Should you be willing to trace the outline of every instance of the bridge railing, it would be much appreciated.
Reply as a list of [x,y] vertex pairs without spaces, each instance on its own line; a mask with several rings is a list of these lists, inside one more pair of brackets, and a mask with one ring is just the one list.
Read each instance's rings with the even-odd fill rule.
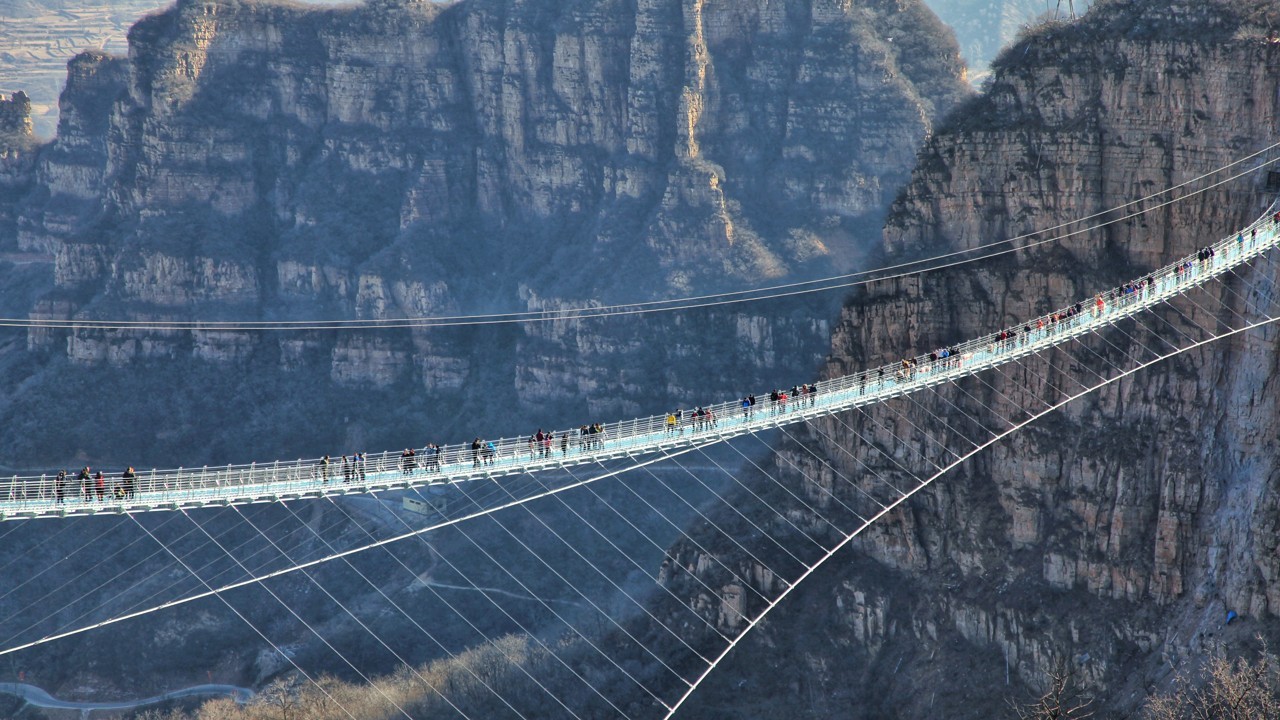
[[116,472],[104,477],[101,489],[92,476],[87,484],[72,472],[60,487],[54,474],[0,479],[0,513],[7,515],[33,510],[56,512],[88,507],[122,511],[143,505],[187,505],[209,497],[227,501],[270,498],[344,487],[393,487],[409,483],[511,473],[522,468],[536,469],[598,455],[606,456],[688,443],[696,433],[735,434],[779,424],[793,413],[819,414],[829,407],[844,407],[873,402],[959,377],[1007,360],[1008,356],[1034,352],[1115,321],[1186,290],[1277,244],[1277,230],[1268,213],[1238,233],[1213,243],[1214,256],[1206,261],[1191,255],[1119,287],[1021,323],[947,348],[947,357],[923,354],[892,364],[818,382],[814,392],[771,403],[768,392],[757,395],[757,406],[743,408],[741,399],[702,407],[711,415],[701,420],[687,413],[672,427],[667,413],[606,424],[602,432],[582,434],[581,428],[552,431],[550,440],[537,445],[530,436],[483,441],[477,449],[468,442],[441,446],[438,453],[422,447],[412,458],[390,451],[367,455],[362,459],[312,459],[140,472],[130,486]]

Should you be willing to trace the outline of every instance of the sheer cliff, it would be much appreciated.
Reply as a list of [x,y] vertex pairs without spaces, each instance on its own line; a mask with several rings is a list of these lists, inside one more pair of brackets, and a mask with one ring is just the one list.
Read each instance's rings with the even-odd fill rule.
[[[184,0],[132,28],[128,57],[86,52],[69,63],[57,140],[20,158],[0,205],[0,270],[24,281],[0,283],[4,313],[44,318],[251,320],[366,319],[555,308],[652,299],[795,280],[858,265],[935,119],[966,96],[953,36],[918,2],[902,0],[464,0],[452,4],[400,1],[319,10],[285,3]],[[71,463],[99,466],[196,465],[466,440],[478,431],[514,434],[737,396],[747,388],[805,381],[819,363],[839,301],[812,299],[605,321],[362,333],[115,330],[0,332],[0,455],[6,464],[43,473]],[[21,656],[46,689],[90,688],[104,697],[207,678],[252,684],[280,670],[245,627],[227,628],[226,609],[210,601],[154,624],[116,626]],[[48,559],[85,540],[72,531],[47,544],[37,529],[14,535],[15,576],[51,577],[113,568],[149,542],[127,518],[89,520],[104,539],[44,576]],[[336,669],[317,641],[267,603],[253,610],[307,665]],[[150,585],[89,587],[82,602],[111,609],[147,600]],[[307,522],[351,543],[359,530],[330,507],[311,505]],[[278,588],[290,604],[341,627],[301,582]],[[0,600],[0,616],[39,606],[47,588],[33,583]],[[386,591],[412,599],[422,585],[402,572]],[[345,505],[389,523],[389,508],[358,499]],[[370,592],[334,578],[354,608]],[[232,526],[234,514],[211,512],[200,521]],[[413,600],[421,616],[445,615],[436,604]],[[499,617],[486,633],[517,632]],[[383,658],[370,661],[370,672],[392,669]],[[447,644],[453,650],[473,640],[461,633]],[[144,551],[143,572],[162,566]],[[388,618],[384,637],[405,629]],[[404,550],[417,563],[433,551]],[[317,539],[297,551],[319,552]]]
[[[224,320],[417,317],[460,313],[524,311],[695,294],[804,278],[856,264],[934,118],[963,96],[962,68],[953,38],[922,4],[894,2],[658,0],[391,2],[323,9],[272,3],[185,0],[133,27],[127,59],[87,53],[70,62],[58,138],[39,154],[36,189],[18,204],[15,249],[52,257],[56,287],[31,308],[32,317]],[[819,301],[761,310],[750,306],[676,320],[330,335],[300,332],[272,336],[233,332],[31,332],[28,347],[56,359],[59,368],[41,388],[62,403],[66,377],[84,377],[91,405],[114,405],[138,420],[167,412],[118,369],[149,367],[172,384],[197,417],[228,415],[202,398],[244,395],[227,375],[284,378],[251,386],[250,395],[291,384],[281,403],[310,387],[319,407],[341,406],[354,429],[313,430],[324,443],[418,442],[343,401],[349,390],[414,408],[416,427],[504,410],[503,416],[528,421],[632,412],[655,401],[734,393],[746,384],[795,380],[820,359],[828,309]],[[204,430],[183,419],[161,443],[69,432],[78,453],[115,460],[130,451],[162,463]],[[54,421],[25,393],[15,393],[6,413],[28,427],[37,454],[10,442],[14,457],[32,462],[54,452],[42,429]],[[226,442],[259,454],[263,427]]]
[[[700,706],[705,712],[741,697],[799,697],[807,717],[993,717],[1009,712],[1004,700],[1034,693],[1057,664],[1075,669],[1102,711],[1129,712],[1220,643],[1229,649],[1277,633],[1277,472],[1274,461],[1280,414],[1273,381],[1279,362],[1273,329],[1200,350],[1104,390],[980,454],[852,546],[744,647]],[[1280,94],[1274,2],[1100,2],[1079,22],[1046,24],[1029,33],[999,58],[986,92],[956,109],[927,142],[885,225],[884,244],[890,261],[950,251],[1058,226],[1186,181],[1274,143]],[[849,300],[836,329],[826,372],[833,376],[981,335],[1111,287],[1202,246],[1258,215],[1271,201],[1260,172],[1150,213],[1003,258],[870,287]],[[853,504],[858,491],[836,476],[870,484],[869,472],[912,454],[890,431],[927,446],[912,425],[948,433],[933,416],[956,418],[957,408],[928,395],[875,422],[859,414],[815,424],[800,442],[781,447],[776,469],[816,504],[827,486]],[[1019,418],[1014,398],[1060,399],[1052,378],[1002,372],[966,387],[973,409]],[[1254,273],[1212,290],[1233,316],[1252,285],[1274,287],[1274,263],[1263,263]],[[1170,331],[1218,322],[1208,308],[1185,302],[1166,314]],[[1111,336],[1113,357],[1136,356],[1158,342],[1150,333]],[[702,567],[691,547],[672,552],[687,567]],[[1243,619],[1224,628],[1228,610]]]

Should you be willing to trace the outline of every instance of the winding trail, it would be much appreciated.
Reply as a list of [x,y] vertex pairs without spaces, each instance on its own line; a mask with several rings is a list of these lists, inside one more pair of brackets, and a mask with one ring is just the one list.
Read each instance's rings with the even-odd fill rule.
[[519,600],[548,603],[557,603],[580,607],[587,607],[582,603],[574,601],[554,598],[542,598],[524,594],[519,594],[496,588],[477,586],[462,586],[438,582],[430,579],[419,578],[418,582],[427,587],[469,592],[479,592],[486,595],[491,594],[500,595]]
[[85,718],[91,711],[128,710],[177,699],[205,696],[229,696],[238,703],[246,703],[255,695],[251,689],[231,685],[213,684],[205,684],[193,686],[142,699],[110,702],[79,702],[63,700],[54,697],[43,689],[33,685],[21,683],[0,683],[0,693],[14,695],[21,698],[28,704],[36,707],[50,709],[79,710]]

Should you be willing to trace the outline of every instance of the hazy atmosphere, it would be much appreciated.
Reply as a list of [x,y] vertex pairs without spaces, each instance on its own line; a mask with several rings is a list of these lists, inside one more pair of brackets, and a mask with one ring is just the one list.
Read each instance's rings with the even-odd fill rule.
[[1276,292],[1280,215],[1280,0],[369,0],[359,3],[181,0],[171,5],[0,0],[0,717],[17,719],[282,720],[429,718],[1129,718],[1280,718],[1280,595]]

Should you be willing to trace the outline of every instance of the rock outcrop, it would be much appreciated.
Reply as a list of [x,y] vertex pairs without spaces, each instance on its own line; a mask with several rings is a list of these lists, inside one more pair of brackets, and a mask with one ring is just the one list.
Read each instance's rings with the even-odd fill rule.
[[[727,671],[741,686],[804,688],[815,717],[992,717],[1040,687],[1056,665],[1073,668],[1101,711],[1131,711],[1221,641],[1231,647],[1258,634],[1274,639],[1277,627],[1276,442],[1280,422],[1273,377],[1280,365],[1273,329],[1229,340],[1149,370],[1071,406],[977,456],[869,533],[802,591]],[[1270,146],[1277,134],[1279,44],[1267,30],[1276,20],[1275,4],[1245,1],[1152,3],[1119,0],[1099,4],[1080,22],[1045,24],[1001,55],[986,91],[953,112],[921,151],[915,172],[887,220],[884,243],[890,261],[948,252],[1057,227],[1184,182]],[[1266,209],[1265,172],[1254,172],[1165,207],[1137,206],[1150,212],[1100,228],[1002,258],[869,287],[850,301],[836,330],[826,373],[833,376],[984,334],[1119,284],[1219,238]],[[823,422],[779,451],[778,468],[815,505],[825,486],[853,506],[859,491],[840,476],[869,486],[890,456],[913,457],[891,431],[930,451],[908,422],[964,447],[936,417],[963,424],[956,407],[933,395],[896,408],[881,427],[860,415]],[[1274,264],[1266,261],[1254,273],[1212,288],[1213,299],[1179,305],[1162,320],[1109,337],[1111,358],[1137,357],[1160,344],[1155,334],[1227,322],[1276,282]],[[967,388],[974,413],[1016,419],[1021,399],[1061,400],[1060,375],[995,374]],[[683,546],[672,552],[688,568],[700,565]],[[707,696],[721,703],[736,694],[724,688]],[[1245,619],[1224,629],[1227,611]]]
[[[327,9],[235,0],[185,1],[134,26],[127,59],[85,53],[70,63],[58,138],[39,155],[37,190],[23,201],[15,223],[18,249],[54,257],[56,287],[29,311],[32,317],[231,320],[386,319],[566,307],[697,294],[811,277],[856,263],[935,117],[963,97],[962,67],[952,37],[920,2],[894,2],[659,0],[391,2]],[[697,317],[491,328],[483,342],[470,330],[402,330],[374,339],[329,333],[30,332],[28,348],[70,361],[65,372],[105,375],[140,364],[200,360],[210,372],[301,373],[307,384],[391,392],[431,404],[427,422],[457,415],[433,410],[466,404],[471,416],[502,407],[508,419],[630,413],[650,404],[736,393],[745,385],[792,381],[819,360],[827,312],[820,303],[720,310]],[[719,374],[671,360],[700,354],[749,369]],[[463,387],[491,387],[485,400],[464,399]],[[178,449],[141,444],[132,449],[155,457]]]
[[33,139],[30,101],[26,94],[20,91],[9,97],[0,96],[0,246],[12,246],[15,222],[16,200],[30,191]]
[[12,148],[30,145],[33,140],[31,112],[31,103],[26,93],[19,91],[8,97],[0,96],[0,148],[7,152]]
[[[450,4],[379,0],[357,7],[315,9],[288,3],[184,0],[132,28],[128,58],[86,52],[70,62],[57,140],[32,154],[23,189],[6,200],[0,273],[20,254],[43,277],[0,285],[0,310],[41,319],[199,320],[381,319],[588,307],[792,281],[858,264],[935,119],[966,94],[953,37],[915,0],[464,0]],[[213,326],[193,332],[146,329],[0,331],[0,447],[14,470],[210,464],[413,446],[654,412],[810,378],[828,341],[839,301],[830,297],[591,321],[364,332],[322,331],[256,332]],[[252,682],[281,668],[253,665],[258,649],[243,627],[215,635],[206,619],[223,611],[213,603],[149,626],[125,625],[23,655],[47,688],[95,687],[104,695],[141,682],[175,686],[214,670],[229,680]],[[136,534],[132,521],[76,560],[105,570]],[[361,537],[336,509],[308,507],[328,541]],[[331,667],[316,638],[276,626],[304,663]],[[14,617],[43,591],[34,586],[0,601]],[[310,606],[306,582],[278,589],[294,607]],[[57,552],[53,542],[20,565],[35,568]],[[414,610],[438,619],[440,607],[415,599]],[[263,605],[255,618],[269,625],[279,608]],[[323,620],[340,634],[348,620],[329,613]],[[125,603],[101,590],[106,612]],[[424,645],[410,654],[426,659],[438,650]],[[341,579],[328,586],[359,595]],[[238,522],[233,510],[209,519]],[[398,619],[379,630],[395,638]]]

